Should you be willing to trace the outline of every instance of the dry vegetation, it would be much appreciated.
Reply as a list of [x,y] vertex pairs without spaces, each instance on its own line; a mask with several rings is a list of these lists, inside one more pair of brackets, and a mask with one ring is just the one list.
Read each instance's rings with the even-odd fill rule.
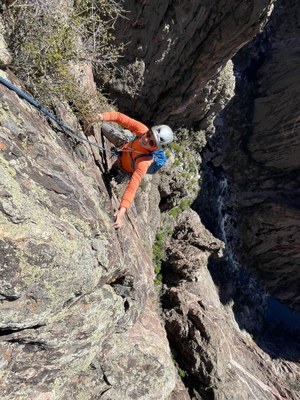
[[[85,88],[80,86],[78,79],[80,75],[80,66],[87,62],[91,62],[95,70],[107,81],[111,78],[122,47],[114,45],[113,29],[117,18],[123,15],[123,11],[121,1],[107,0],[17,0],[13,1],[6,1],[2,7],[2,15],[5,26],[6,38],[13,57],[13,69],[33,95],[49,107],[49,99],[56,97],[74,106],[81,116],[91,112],[93,105]],[[93,104],[97,104],[94,98]],[[50,92],[54,96],[49,96]]]

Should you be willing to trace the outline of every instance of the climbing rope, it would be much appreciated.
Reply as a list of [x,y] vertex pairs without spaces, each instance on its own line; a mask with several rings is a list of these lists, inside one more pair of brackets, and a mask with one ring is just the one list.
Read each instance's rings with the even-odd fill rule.
[[113,148],[109,149],[101,146],[96,143],[90,141],[76,132],[50,112],[41,105],[34,99],[14,85],[0,76],[0,81],[3,85],[12,90],[19,96],[24,99],[44,114],[54,121],[62,128],[72,137],[82,142],[85,142],[103,151],[112,153],[112,155],[118,155],[120,151],[125,151],[119,149]]

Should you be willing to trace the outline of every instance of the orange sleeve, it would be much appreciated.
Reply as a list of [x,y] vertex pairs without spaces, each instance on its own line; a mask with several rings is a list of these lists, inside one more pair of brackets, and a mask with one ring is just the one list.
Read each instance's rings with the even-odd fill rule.
[[150,165],[152,164],[153,160],[154,159],[149,159],[151,160],[137,161],[136,164],[136,168],[132,175],[132,176],[126,188],[121,201],[120,206],[120,207],[124,207],[127,209],[129,208],[135,196],[137,190]]
[[104,114],[103,112],[103,117],[104,121],[110,121],[115,122],[119,124],[125,128],[128,129],[133,132],[138,136],[142,135],[148,131],[148,127],[143,124],[140,122],[131,118],[126,115],[119,112],[105,112]]

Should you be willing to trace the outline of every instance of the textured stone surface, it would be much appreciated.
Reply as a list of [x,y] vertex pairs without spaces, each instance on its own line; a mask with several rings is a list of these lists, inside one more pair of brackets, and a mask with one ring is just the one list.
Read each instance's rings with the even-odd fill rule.
[[219,293],[212,279],[207,267],[212,257],[220,257],[223,244],[204,228],[198,216],[192,210],[182,214],[169,247],[165,268],[167,276],[163,299],[165,310],[166,328],[170,342],[175,353],[175,357],[180,367],[185,373],[184,382],[189,388],[189,392],[192,399],[256,399],[298,399],[297,386],[297,380],[300,372],[298,363],[280,360],[273,361],[271,357],[260,348],[246,331],[241,331],[238,327],[230,303],[224,307],[220,301]]
[[[193,2],[169,0],[158,4],[147,0],[132,1],[128,0],[123,3],[128,12],[127,18],[119,21],[117,25],[117,36],[120,41],[127,44],[124,58],[120,60],[120,77],[111,84],[110,91],[121,109],[147,121],[179,123],[186,125],[197,122],[206,116],[205,107],[207,92],[211,93],[208,82],[216,77],[230,58],[261,29],[272,7],[272,0],[246,2],[220,1],[205,2],[198,0]],[[214,97],[218,96],[217,86],[211,91],[216,93]],[[219,100],[215,99],[215,105]]]
[[294,309],[300,311],[300,277],[299,273],[300,259],[300,214],[299,209],[300,191],[299,161],[300,157],[299,104],[300,79],[299,74],[299,51],[300,45],[299,34],[298,1],[287,2],[283,1],[278,3],[267,39],[259,44],[263,50],[263,57],[254,82],[247,83],[247,76],[253,79],[255,65],[245,70],[245,77],[239,86],[239,97],[228,110],[224,139],[225,149],[225,168],[233,185],[232,191],[234,195],[233,201],[238,211],[238,226],[243,242],[241,251],[244,262],[256,272],[270,292]]
[[60,399],[63,388],[76,373],[87,370],[104,339],[113,332],[118,321],[124,314],[123,301],[110,286],[104,286],[100,289],[94,290],[92,294],[82,296],[78,301],[68,305],[39,328],[31,329],[25,329],[17,333],[13,333],[1,336],[3,341],[1,347],[2,354],[6,354],[5,361],[2,366],[4,381],[1,385],[2,398],[6,399],[29,398],[48,391]]
[[4,31],[4,29],[2,19],[0,15],[0,66],[6,66],[10,64],[12,62],[12,58],[7,48],[6,42],[4,36],[3,37]]
[[155,400],[160,398],[166,399],[174,388],[176,373],[175,368],[169,354],[169,348],[166,344],[165,331],[163,324],[157,313],[158,309],[157,299],[150,299],[144,310],[138,323],[125,333],[119,335],[113,340],[108,339],[105,343],[101,351],[98,355],[97,360],[111,387],[102,397],[104,399],[122,399],[127,400],[136,399]]
[[[168,342],[159,316],[160,310],[153,297],[153,272],[151,248],[160,219],[159,206],[161,193],[174,207],[187,192],[181,189],[183,181],[170,174],[162,180],[160,174],[145,180],[126,219],[125,230],[117,232],[112,229],[113,214],[119,203],[119,192],[125,185],[111,187],[102,174],[110,161],[93,149],[68,138],[9,90],[0,87],[0,132],[0,249],[1,253],[0,302],[0,393],[3,400],[20,399],[102,399],[186,400],[190,399],[298,399],[299,378],[299,345],[286,351],[269,351],[275,344],[265,343],[266,352],[244,331],[240,330],[238,314],[256,326],[261,322],[252,304],[243,304],[240,313],[232,311],[240,304],[222,303],[221,285],[214,281],[208,270],[216,260],[222,260],[223,243],[206,230],[194,212],[183,212],[174,233],[164,266],[165,280],[163,302],[167,332],[179,374],[175,372]],[[141,118],[144,122],[168,120],[176,124],[197,122],[197,128],[212,132],[214,115],[232,98],[235,82],[230,57],[259,30],[271,8],[272,1],[237,2],[176,2],[171,0],[163,4],[146,1],[125,1],[131,12],[118,27],[122,41],[129,41],[122,71],[125,77],[114,82],[115,94],[120,100],[121,110]],[[292,157],[291,172],[285,154],[277,147],[278,161],[255,145],[263,131],[260,109],[269,123],[267,109],[262,101],[255,118],[256,140],[248,143],[257,164],[267,163],[268,169],[289,170],[285,184],[293,191],[296,160]],[[244,169],[244,162],[234,151],[231,156],[245,179],[240,182],[247,194],[240,195],[241,206],[251,208],[247,221],[257,213],[263,230],[273,217],[272,208],[259,208],[261,190],[247,196],[254,168]],[[73,72],[82,78],[85,87],[93,93],[95,89],[90,67]],[[73,127],[79,129],[77,121],[67,108],[58,103],[55,112]],[[285,219],[289,230],[295,214],[281,213],[290,217]],[[96,126],[90,139],[100,142]],[[263,246],[272,251],[274,237]],[[244,141],[237,137],[233,140],[243,149]],[[287,149],[292,149],[297,142],[293,140]],[[213,161],[220,166],[222,156]],[[280,78],[273,82],[277,91]],[[275,273],[269,281],[274,283],[277,278]],[[288,35],[293,36],[296,23]],[[287,249],[284,236],[282,249]],[[267,147],[273,147],[271,137]],[[281,348],[289,347],[285,340]],[[244,230],[251,232],[252,224]],[[7,78],[16,79],[1,72]],[[199,155],[193,161],[200,162]]]
[[[76,393],[86,399],[98,397],[109,388],[103,373],[92,365],[99,352],[103,351],[103,343],[109,340],[115,351],[106,355],[106,365],[115,363],[110,376],[117,375],[116,354],[122,354],[124,347],[120,335],[134,325],[145,308],[153,288],[154,271],[152,266],[151,249],[155,226],[158,222],[159,209],[152,206],[152,218],[146,233],[145,226],[148,217],[150,189],[140,194],[137,203],[129,213],[124,230],[118,233],[112,227],[113,213],[119,201],[106,182],[89,147],[80,145],[80,152],[74,142],[64,134],[54,130],[37,111],[11,91],[1,85],[0,92],[1,103],[0,114],[0,168],[1,172],[0,193],[0,242],[1,252],[0,303],[1,363],[0,384],[1,398],[5,400],[30,398],[39,399],[69,399]],[[174,369],[164,331],[156,326],[156,344],[147,357],[153,326],[159,324],[158,314],[154,310],[139,322],[135,329],[141,326],[143,341],[133,336],[128,342],[128,347],[140,349],[135,355],[139,370],[139,380],[147,382],[141,390],[157,393],[158,389],[168,397],[175,385]],[[120,372],[126,377],[126,386],[135,388],[135,378],[124,370]],[[76,128],[75,120],[66,110],[62,110],[66,120]],[[1,72],[2,76],[19,84],[12,76]],[[153,369],[149,377],[148,365]],[[164,365],[163,374],[160,365]]]

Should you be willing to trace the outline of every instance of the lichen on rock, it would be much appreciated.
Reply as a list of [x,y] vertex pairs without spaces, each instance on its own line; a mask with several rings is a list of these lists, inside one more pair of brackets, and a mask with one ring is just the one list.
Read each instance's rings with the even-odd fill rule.
[[[169,123],[176,131],[176,140],[169,149],[167,167],[144,180],[127,215],[124,228],[117,231],[113,229],[114,214],[119,204],[121,192],[126,185],[109,182],[106,172],[114,160],[88,143],[78,142],[6,87],[0,86],[0,315],[0,383],[1,399],[93,400],[98,399],[128,400],[251,399],[297,399],[299,368],[296,358],[300,352],[298,343],[291,349],[285,341],[264,342],[273,335],[257,337],[265,328],[262,312],[266,295],[258,291],[253,279],[246,280],[242,270],[227,271],[228,243],[210,232],[194,209],[201,213],[196,197],[204,180],[199,167],[209,151],[206,142],[218,130],[227,127],[222,110],[227,104],[234,105],[237,76],[231,57],[266,24],[274,1],[234,2],[155,2],[125,0],[124,5],[130,12],[116,23],[116,36],[127,45],[124,57],[119,60],[118,72],[106,87],[122,111],[150,126],[155,122]],[[269,171],[294,170],[298,159],[293,156],[289,161],[286,153],[273,143],[268,102],[259,97],[255,111],[253,135],[243,141],[233,128],[226,132],[230,149],[230,161],[218,146],[204,162],[214,164],[217,173],[235,170],[238,184],[247,192],[237,198],[232,197],[231,213],[236,200],[244,213],[244,237],[255,262],[264,253],[273,275],[268,284],[277,286],[274,268],[280,258],[273,257],[271,236],[261,243],[256,241],[256,234],[262,235],[267,226],[274,226],[275,212],[285,217],[278,224],[281,249],[286,249],[285,229],[289,229],[296,220],[276,198],[266,206],[259,191],[248,193],[254,186],[246,179],[259,169],[245,167],[247,161],[238,151],[248,148],[256,165],[265,163]],[[100,125],[81,117],[79,103],[61,101],[61,96],[48,96],[49,107],[78,133],[101,146],[110,146],[100,135]],[[101,80],[88,60],[73,60],[67,65],[77,85],[93,100]],[[286,142],[289,151],[297,144],[295,118],[284,122],[282,131],[276,131],[274,137],[282,139],[288,131],[291,140]],[[66,21],[73,12],[73,3],[53,0],[51,9]],[[283,81],[273,78],[270,99],[287,103],[289,96],[277,95],[283,88]],[[1,76],[22,88],[24,84],[8,69],[0,71]],[[159,258],[161,281],[155,289],[153,258]],[[290,281],[289,301],[298,300],[297,281]],[[270,175],[263,183],[262,191],[266,194],[275,181]],[[273,77],[279,65],[277,52],[269,67]],[[267,150],[277,150],[275,158],[261,148],[265,130]],[[95,113],[116,107],[99,102]],[[269,96],[267,80],[262,79],[261,94]],[[284,113],[276,104],[276,126]],[[286,180],[280,190],[291,189],[294,181]],[[204,201],[206,209],[212,206],[209,194]],[[75,45],[81,47],[84,39],[78,36]],[[1,66],[11,62],[0,55]],[[159,250],[152,245],[159,236]],[[92,2],[78,2],[83,8]],[[295,65],[296,46],[291,65]],[[296,82],[296,75],[291,73],[290,79]],[[49,4],[37,3],[49,10]],[[7,0],[4,7],[10,7],[12,2]]]

